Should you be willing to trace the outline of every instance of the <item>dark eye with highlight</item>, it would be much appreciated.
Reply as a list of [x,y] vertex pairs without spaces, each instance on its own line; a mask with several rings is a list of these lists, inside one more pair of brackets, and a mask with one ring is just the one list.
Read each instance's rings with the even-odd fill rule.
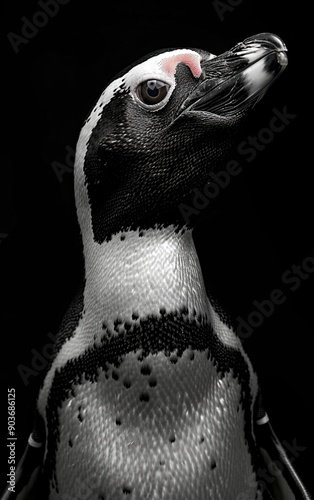
[[160,103],[166,96],[168,92],[170,86],[166,83],[158,80],[147,80],[142,83],[138,86],[137,91],[138,96],[142,102],[148,105],[152,105]]

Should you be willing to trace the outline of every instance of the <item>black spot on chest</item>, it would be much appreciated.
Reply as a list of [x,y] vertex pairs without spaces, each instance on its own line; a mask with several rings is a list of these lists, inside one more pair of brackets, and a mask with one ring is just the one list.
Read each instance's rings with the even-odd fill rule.
[[[215,366],[220,378],[231,373],[233,377],[237,379],[241,387],[241,398],[240,402],[245,413],[245,427],[244,431],[249,450],[254,462],[255,451],[255,445],[251,430],[251,406],[252,400],[249,368],[246,361],[241,352],[223,344],[219,339],[205,318],[191,318],[186,314],[182,315],[180,312],[164,313],[161,317],[148,316],[132,323],[130,329],[121,331],[115,336],[106,336],[105,331],[102,342],[92,346],[83,354],[69,361],[61,368],[55,374],[47,402],[48,440],[48,451],[44,470],[49,482],[55,474],[56,466],[56,454],[60,437],[59,432],[59,410],[64,402],[69,396],[75,386],[87,381],[97,383],[100,371],[108,370],[108,365],[112,366],[112,376],[113,380],[119,381],[119,367],[128,353],[140,352],[142,365],[140,369],[141,376],[147,379],[147,387],[153,388],[157,385],[157,381],[152,372],[150,364],[145,359],[150,355],[162,352],[169,360],[170,365],[176,362],[187,349],[190,353],[207,351],[211,363]],[[142,405],[148,404],[149,398],[149,393],[144,391],[138,395]],[[126,389],[131,388],[131,380],[124,376],[121,382]],[[77,418],[81,421],[83,414],[79,407]],[[194,363],[195,357],[189,354],[189,363]],[[116,422],[117,427],[122,424],[119,417]]]

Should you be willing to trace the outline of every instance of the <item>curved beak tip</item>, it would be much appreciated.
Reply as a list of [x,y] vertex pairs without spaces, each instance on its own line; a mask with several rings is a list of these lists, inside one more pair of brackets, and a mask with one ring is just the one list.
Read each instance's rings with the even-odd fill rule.
[[193,93],[183,102],[183,109],[203,111],[226,116],[235,114],[247,107],[258,102],[272,84],[282,72],[288,64],[287,47],[280,37],[271,33],[262,33],[250,37],[239,43],[227,52],[216,57],[206,59],[203,63],[204,78]]
[[264,32],[250,37],[244,40],[242,44],[248,44],[253,42],[268,46],[273,46],[273,48],[278,50],[281,51],[286,51],[288,50],[286,45],[282,39],[282,38],[275,34],[267,32]]

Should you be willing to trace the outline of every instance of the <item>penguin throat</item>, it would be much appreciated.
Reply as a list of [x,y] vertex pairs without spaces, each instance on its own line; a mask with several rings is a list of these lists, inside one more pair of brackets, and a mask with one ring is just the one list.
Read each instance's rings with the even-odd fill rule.
[[153,315],[158,318],[161,314],[185,309],[191,317],[198,315],[209,318],[209,302],[207,298],[201,269],[192,237],[191,231],[177,232],[172,225],[165,228],[122,232],[113,236],[111,240],[100,245],[94,242],[90,245],[85,245],[85,266],[86,272],[85,301],[85,314],[106,324],[111,329],[116,321],[131,322],[136,318],[143,318]]

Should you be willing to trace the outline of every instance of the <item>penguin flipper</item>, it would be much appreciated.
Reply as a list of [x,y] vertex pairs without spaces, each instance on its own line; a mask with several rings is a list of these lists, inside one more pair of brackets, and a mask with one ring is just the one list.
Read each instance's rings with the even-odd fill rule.
[[42,451],[38,449],[29,444],[28,444],[21,459],[20,460],[16,470],[15,492],[12,492],[7,489],[1,500],[36,500],[35,491],[37,488],[38,479],[41,466]]
[[39,430],[39,424],[41,428],[41,423],[36,416],[34,428],[29,438],[24,452],[16,468],[15,475],[15,484],[13,490],[15,491],[10,490],[8,485],[2,495],[0,500],[42,500],[42,499],[38,490],[39,486],[39,479],[41,468],[44,451],[44,441],[42,433]]
[[269,421],[267,414],[265,412],[264,416],[257,421],[256,436],[258,445],[262,459],[265,465],[265,479],[266,487],[269,493],[274,500],[313,500],[293,466],[287,455],[285,450],[275,433]]

